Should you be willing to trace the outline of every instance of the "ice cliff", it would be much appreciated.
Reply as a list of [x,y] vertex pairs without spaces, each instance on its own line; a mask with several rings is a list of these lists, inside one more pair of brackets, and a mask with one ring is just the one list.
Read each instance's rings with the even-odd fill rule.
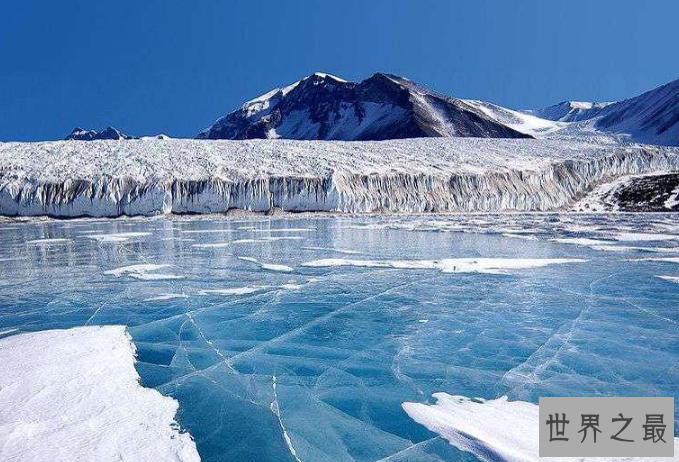
[[0,214],[8,216],[24,215],[47,215],[55,217],[145,215],[176,213],[217,213],[237,209],[265,212],[278,208],[287,211],[327,211],[364,213],[387,212],[542,211],[566,208],[595,187],[623,175],[679,170],[679,149],[639,145],[598,144],[589,142],[523,139],[431,138],[369,142],[266,140],[230,141],[144,139],[140,140],[76,142],[0,143]]

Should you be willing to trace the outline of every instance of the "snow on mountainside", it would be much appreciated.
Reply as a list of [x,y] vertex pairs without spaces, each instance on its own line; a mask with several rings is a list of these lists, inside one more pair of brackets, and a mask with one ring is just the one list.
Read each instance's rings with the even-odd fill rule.
[[553,133],[558,136],[582,137],[596,133],[609,135],[621,141],[628,141],[660,145],[679,146],[679,79],[669,83],[632,98],[617,102],[607,103],[565,102],[539,110],[524,111],[529,114],[546,119],[572,123],[564,125],[564,129]]
[[679,170],[679,149],[636,145],[615,145],[566,140],[455,138],[422,138],[373,142],[266,140],[162,140],[152,139],[117,141],[18,143],[0,143],[0,215],[102,216],[149,215],[172,213],[221,213],[236,209],[259,212],[286,211],[324,211],[369,213],[392,212],[449,212],[458,211],[551,210],[567,208],[596,186],[624,175]]
[[99,140],[116,140],[131,139],[133,138],[123,133],[117,129],[110,126],[101,131],[90,130],[77,127],[73,129],[71,133],[64,139],[67,140],[90,141]]
[[378,73],[360,82],[350,82],[328,74],[316,73],[283,88],[278,88],[244,104],[241,108],[216,121],[213,125],[200,133],[196,138],[209,139],[254,139],[277,138],[305,140],[379,140],[426,137],[462,137],[525,138],[529,136],[505,125],[468,102],[431,91],[407,79],[388,74]]
[[654,144],[675,146],[679,145],[679,79],[632,98],[607,106],[599,115],[595,125],[598,130],[626,134],[634,141]]
[[544,119],[533,115],[524,113],[479,100],[463,100],[468,104],[473,106],[483,112],[489,117],[513,129],[537,138],[544,138],[564,128],[566,124]]
[[590,119],[597,116],[604,108],[613,103],[607,102],[592,102],[570,101],[566,101],[541,109],[524,111],[527,113],[543,119],[562,122],[577,122]]

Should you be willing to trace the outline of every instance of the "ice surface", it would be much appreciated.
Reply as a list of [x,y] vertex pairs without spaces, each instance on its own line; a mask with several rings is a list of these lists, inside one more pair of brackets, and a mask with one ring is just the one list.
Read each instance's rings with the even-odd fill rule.
[[[539,457],[539,405],[521,401],[510,401],[505,397],[487,401],[472,400],[461,396],[452,396],[445,393],[437,393],[433,395],[437,403],[433,405],[414,403],[404,403],[403,407],[412,418],[438,434],[460,449],[472,453],[482,460],[489,462],[501,461],[512,462],[527,462],[544,460]],[[662,458],[611,458],[601,457],[590,459],[603,462],[627,460],[632,461],[672,461],[677,459],[672,457]],[[587,460],[586,458],[562,458],[555,457],[547,459],[556,462],[573,462]],[[679,453],[679,438],[674,438],[675,454]]]
[[[451,462],[479,460],[408,416],[401,406],[403,402],[429,404],[433,393],[537,403],[540,396],[672,396],[679,399],[679,310],[679,284],[656,276],[679,277],[677,264],[642,258],[677,258],[677,239],[618,241],[617,235],[679,235],[679,217],[671,214],[623,214],[601,215],[538,213],[422,215],[345,216],[291,215],[280,217],[179,216],[144,218],[14,221],[0,224],[0,327],[4,339],[22,332],[89,325],[114,324],[128,326],[138,353],[137,369],[143,384],[179,401],[177,420],[194,438],[203,461],[330,461]],[[377,266],[302,266],[307,262],[337,258],[381,263]],[[101,242],[84,236],[149,233],[120,242]],[[444,260],[475,266],[474,272],[442,272]],[[209,244],[303,235],[303,240],[265,240],[215,248]],[[47,238],[72,240],[66,245],[26,245],[28,241]],[[137,279],[130,274],[184,276],[180,279]],[[580,245],[591,241],[607,242],[616,252]],[[568,264],[529,265],[525,262],[579,260]],[[488,274],[480,263],[489,263],[502,274]],[[264,264],[285,266],[286,272],[266,270]],[[403,269],[383,262],[405,262]]]
[[[541,211],[567,208],[596,186],[625,175],[676,170],[679,166],[679,149],[573,140],[451,138],[427,138],[373,142],[262,140],[237,141],[219,140],[141,140],[80,142],[0,143],[0,215],[105,216],[227,212],[234,209],[263,212],[279,209],[286,211],[388,212],[425,212],[530,210]],[[88,237],[105,242],[121,242],[138,236],[123,234],[109,236],[97,234]]]
[[26,333],[0,339],[0,459],[4,461],[93,461],[120,460],[146,462],[155,460],[193,462],[200,460],[195,445],[188,433],[179,433],[174,417],[179,404],[174,400],[139,385],[139,377],[134,367],[135,350],[123,326],[94,326]]

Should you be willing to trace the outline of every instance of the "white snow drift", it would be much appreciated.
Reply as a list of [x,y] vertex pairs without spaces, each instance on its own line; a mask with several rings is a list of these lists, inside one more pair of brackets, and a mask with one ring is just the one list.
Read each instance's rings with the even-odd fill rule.
[[458,211],[549,210],[566,208],[598,184],[629,174],[676,170],[679,166],[679,149],[653,146],[606,144],[569,140],[446,138],[429,138],[370,142],[300,141],[284,140],[217,141],[209,140],[137,140],[80,142],[0,143],[0,215],[105,216],[225,212],[231,209],[265,212],[277,208],[288,211],[391,212],[443,212]]
[[[505,397],[489,401],[475,400],[460,396],[452,396],[445,393],[434,393],[437,403],[433,405],[417,403],[404,403],[403,408],[410,417],[430,430],[440,435],[459,449],[472,453],[480,459],[489,462],[501,461],[512,462],[536,462],[543,460],[558,462],[567,462],[584,461],[588,458],[558,458],[540,459],[538,455],[539,451],[539,405],[521,401],[510,401]],[[630,461],[671,461],[677,459],[671,458],[629,458]],[[600,462],[621,461],[617,458],[591,458]],[[679,453],[679,438],[674,438],[675,454]]]
[[200,460],[195,445],[188,433],[179,433],[174,417],[179,405],[173,398],[163,396],[155,390],[142,387],[134,365],[135,350],[123,326],[94,326],[22,334],[0,339],[0,362],[2,369],[0,376],[0,461],[56,462],[61,461],[172,461],[195,462]]

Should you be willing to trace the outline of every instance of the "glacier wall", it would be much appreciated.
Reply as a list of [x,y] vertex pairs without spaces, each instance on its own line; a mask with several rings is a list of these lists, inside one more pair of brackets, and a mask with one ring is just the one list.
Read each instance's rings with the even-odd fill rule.
[[317,211],[363,213],[398,212],[546,211],[566,208],[596,186],[622,175],[679,169],[679,150],[651,147],[637,147],[633,149],[610,149],[604,154],[555,160],[532,169],[520,168],[495,168],[477,172],[463,169],[396,171],[383,169],[377,173],[364,173],[332,168],[318,175],[269,174],[253,176],[235,175],[231,178],[216,176],[199,179],[185,179],[173,177],[93,175],[87,178],[57,178],[37,179],[30,176],[0,174],[0,214],[5,216],[108,217],[178,213],[220,213],[235,209],[266,213],[274,208],[294,212]]

